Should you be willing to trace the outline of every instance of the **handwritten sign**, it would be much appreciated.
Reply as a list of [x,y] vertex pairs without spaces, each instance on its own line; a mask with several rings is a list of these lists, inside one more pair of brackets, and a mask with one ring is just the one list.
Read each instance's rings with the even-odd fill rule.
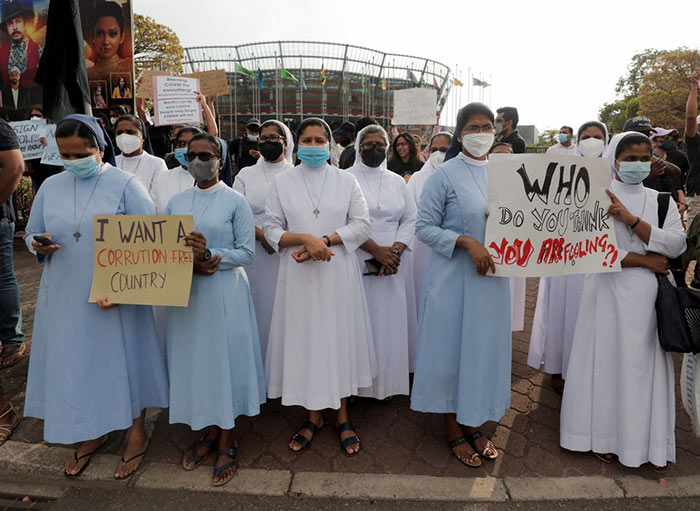
[[[225,69],[213,70],[186,74],[180,76],[191,78],[196,78],[200,80],[199,91],[208,98],[224,96],[229,94],[229,87]],[[176,76],[164,71],[145,70],[139,82],[136,97],[146,99],[152,99],[154,95],[153,82],[153,78],[159,76]]]
[[25,160],[41,158],[44,151],[44,147],[39,140],[43,135],[45,130],[46,122],[43,118],[42,120],[34,120],[11,122],[10,124],[14,131],[17,137],[21,152]]
[[394,91],[394,109],[392,121],[392,125],[434,125],[436,122],[437,100],[437,91],[432,88],[414,88]]
[[182,124],[198,124],[202,122],[202,108],[196,100],[195,91],[199,91],[199,80],[191,78],[166,76],[157,76],[153,78],[154,84],[154,100],[155,126]]
[[136,93],[136,98],[148,99],[152,99],[154,95],[153,94],[153,78],[157,76],[172,76],[169,72],[164,71],[150,70],[144,70],[142,75],[139,81]]
[[43,149],[42,159],[40,163],[43,164],[55,166],[63,166],[56,140],[55,134],[56,128],[56,124],[46,125],[45,136],[47,144]]
[[188,306],[193,264],[193,255],[191,247],[186,246],[184,236],[193,230],[193,216],[141,215],[96,215],[93,220],[93,248],[94,254],[93,277],[89,300],[94,303],[97,299],[106,298],[112,303],[171,306]]
[[493,258],[497,268],[496,275],[528,277],[621,271],[613,222],[606,213],[611,202],[605,191],[610,181],[610,169],[606,159],[550,155],[496,154],[491,157],[489,163],[488,201],[489,217],[487,221],[486,246]]

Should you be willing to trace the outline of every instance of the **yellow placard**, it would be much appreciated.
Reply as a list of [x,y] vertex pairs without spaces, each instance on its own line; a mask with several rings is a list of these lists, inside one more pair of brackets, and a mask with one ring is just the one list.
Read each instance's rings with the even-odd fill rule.
[[189,215],[96,215],[93,219],[93,249],[94,253],[93,276],[89,302],[104,298],[115,304],[127,304],[173,306],[188,306],[193,268],[193,255],[191,247],[186,246],[184,237],[193,230],[193,217]]

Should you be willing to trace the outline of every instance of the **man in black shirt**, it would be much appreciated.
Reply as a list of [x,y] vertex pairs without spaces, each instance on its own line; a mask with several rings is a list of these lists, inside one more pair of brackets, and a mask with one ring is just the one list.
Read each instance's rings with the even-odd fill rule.
[[509,143],[513,149],[513,153],[519,154],[526,152],[526,142],[519,134],[516,128],[518,124],[519,118],[517,108],[513,107],[502,107],[497,109],[496,126],[496,131],[498,135],[498,142]]
[[257,118],[251,118],[246,125],[246,133],[240,137],[229,142],[229,153],[232,157],[237,168],[236,173],[242,169],[256,164],[260,156],[258,148],[258,139],[261,123]]
[[12,194],[16,188],[24,171],[24,163],[14,131],[4,120],[0,120],[0,341],[2,345],[0,352],[0,369],[14,365],[24,353],[24,338],[21,328],[21,314],[19,289],[13,266],[13,246],[15,214],[12,204]]

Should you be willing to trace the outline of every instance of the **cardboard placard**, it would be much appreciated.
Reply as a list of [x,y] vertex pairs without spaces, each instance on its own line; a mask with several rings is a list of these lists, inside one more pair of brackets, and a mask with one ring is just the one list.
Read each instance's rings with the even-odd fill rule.
[[202,94],[208,98],[211,98],[228,95],[229,93],[229,86],[225,70],[221,69],[222,70],[211,70],[202,72],[186,74],[182,75],[182,76],[199,79],[201,88],[199,90]]
[[45,149],[39,139],[44,135],[46,124],[46,119],[34,120],[11,122],[10,124],[16,134],[20,149],[25,160],[41,158]]
[[199,80],[195,78],[164,76],[155,76],[153,80],[154,96],[154,107],[155,117],[154,122],[156,126],[180,124],[198,124],[202,122],[202,106],[197,102],[195,92],[199,90]]
[[139,81],[136,93],[136,97],[143,99],[153,99],[153,78],[157,76],[170,76],[172,74],[164,71],[150,70],[144,70],[142,75]]
[[490,157],[488,172],[488,216],[485,245],[496,263],[496,276],[535,277],[587,273],[615,272],[621,270],[613,221],[607,214],[611,201],[606,192],[610,182],[610,171],[607,159],[569,156],[526,154],[495,154]]
[[94,254],[93,277],[89,302],[104,298],[115,304],[129,304],[171,306],[188,306],[194,260],[191,247],[185,245],[185,236],[193,230],[193,217],[189,215],[96,215],[93,219],[93,248]]
[[40,163],[43,164],[57,166],[63,166],[55,136],[56,128],[56,124],[46,125],[45,136],[47,144],[44,148],[41,161]]
[[394,108],[392,122],[393,125],[432,125],[436,124],[437,101],[437,91],[433,88],[414,88],[394,91]]

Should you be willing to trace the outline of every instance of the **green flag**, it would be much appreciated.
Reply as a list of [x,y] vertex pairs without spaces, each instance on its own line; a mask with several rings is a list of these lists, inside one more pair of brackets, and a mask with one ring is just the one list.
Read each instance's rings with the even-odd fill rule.
[[281,72],[281,78],[284,79],[297,83],[298,83],[298,79],[290,72],[282,67]]
[[250,70],[241,65],[238,61],[235,64],[235,73],[241,74],[245,76],[252,76],[254,73]]

